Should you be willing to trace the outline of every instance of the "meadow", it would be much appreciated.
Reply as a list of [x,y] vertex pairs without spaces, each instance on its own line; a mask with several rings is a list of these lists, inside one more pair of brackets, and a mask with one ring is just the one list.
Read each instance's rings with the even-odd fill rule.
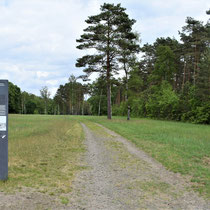
[[34,188],[40,192],[44,192],[54,195],[52,194],[68,193],[71,189],[71,183],[76,173],[83,168],[79,164],[79,156],[85,151],[82,143],[84,138],[81,126],[77,121],[70,119],[70,117],[62,116],[26,115],[9,115],[9,179],[4,182],[0,182],[0,191],[11,192],[16,190],[20,190],[24,187]]
[[76,116],[56,116],[34,115],[9,115],[9,179],[5,182],[0,182],[0,190],[5,192],[9,191],[20,190],[24,187],[34,188],[41,192],[46,192],[50,194],[65,193],[71,191],[71,184],[76,174],[85,168],[80,163],[80,157],[85,152],[84,143],[84,134],[80,122],[87,123],[89,121],[99,123],[126,138],[133,143],[139,148],[143,150],[160,162],[168,169],[176,173],[182,174],[188,181],[192,183],[192,187],[206,197],[210,198],[210,126],[176,122],[134,118],[129,121],[122,117],[115,117],[111,120],[107,120],[106,117]]

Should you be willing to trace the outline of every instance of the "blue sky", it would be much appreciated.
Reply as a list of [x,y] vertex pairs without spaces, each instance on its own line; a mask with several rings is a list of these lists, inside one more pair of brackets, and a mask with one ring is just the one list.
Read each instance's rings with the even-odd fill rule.
[[[0,79],[7,79],[19,86],[22,90],[39,95],[39,90],[44,86],[48,86],[53,96],[60,84],[66,83],[71,74],[78,76],[82,74],[82,69],[75,68],[75,63],[76,59],[86,53],[76,49],[76,40],[82,33],[86,25],[84,21],[89,16],[99,13],[100,6],[105,1],[97,0],[0,0]],[[142,41],[141,45],[147,42],[152,43],[158,37],[166,37],[168,36],[178,38],[178,32],[185,24],[185,20],[187,16],[206,22],[208,18],[205,12],[210,6],[209,0],[175,0],[171,1],[167,0],[107,0],[106,3],[119,3],[126,8],[130,18],[138,20],[134,26],[134,30],[140,32]]]

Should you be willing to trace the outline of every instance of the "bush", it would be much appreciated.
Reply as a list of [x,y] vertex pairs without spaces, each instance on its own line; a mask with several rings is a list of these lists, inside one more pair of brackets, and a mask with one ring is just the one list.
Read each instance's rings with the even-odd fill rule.
[[210,124],[210,103],[208,103],[210,102],[206,103],[201,106],[195,107],[196,108],[188,112],[183,114],[181,120],[183,121],[187,121],[200,124]]
[[126,116],[127,114],[127,103],[125,102],[121,102],[121,104],[119,105],[113,105],[112,110],[112,114],[115,116]]
[[145,106],[144,102],[142,98],[136,98],[138,99],[134,99],[130,102],[131,106],[131,116],[136,117],[141,117],[145,116]]
[[179,101],[179,97],[177,95],[173,90],[171,85],[168,82],[164,81],[163,82],[159,90],[150,95],[149,99],[146,104],[146,108],[147,114],[149,117],[162,118],[171,119],[175,119],[178,111],[177,110]]

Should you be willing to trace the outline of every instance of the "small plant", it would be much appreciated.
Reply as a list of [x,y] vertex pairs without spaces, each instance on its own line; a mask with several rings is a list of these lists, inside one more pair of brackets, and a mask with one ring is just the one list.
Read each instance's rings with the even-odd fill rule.
[[61,196],[60,199],[61,199],[61,203],[65,205],[67,205],[69,203],[69,199],[67,197]]

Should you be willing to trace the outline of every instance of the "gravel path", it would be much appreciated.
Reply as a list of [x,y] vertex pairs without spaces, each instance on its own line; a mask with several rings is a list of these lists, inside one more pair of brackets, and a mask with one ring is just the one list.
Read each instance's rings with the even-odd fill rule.
[[203,209],[207,210],[210,209],[210,203],[206,201],[191,190],[190,185],[181,175],[172,173],[167,170],[159,163],[142,151],[138,149],[131,143],[117,134],[98,124],[88,122],[85,124],[81,124],[84,130],[86,138],[85,142],[86,152],[81,159],[81,164],[85,169],[79,173],[73,183],[73,189],[71,193],[62,195],[69,200],[66,204],[61,204],[60,197],[51,196],[28,189],[24,191],[11,195],[0,193],[0,210],[15,209],[25,209],[29,210],[38,209],[77,209],[98,210],[102,209],[107,210],[114,210],[123,209],[127,210],[144,209]]
[[72,209],[105,209],[109,210],[116,209],[187,209],[209,209],[210,204],[205,201],[195,193],[189,190],[190,185],[179,175],[168,171],[159,163],[154,160],[145,153],[139,150],[125,139],[115,133],[100,125],[97,131],[90,130],[86,125],[82,124],[86,137],[86,142],[87,152],[84,158],[89,169],[82,172],[75,181],[74,186],[74,191],[71,196],[70,201]]

